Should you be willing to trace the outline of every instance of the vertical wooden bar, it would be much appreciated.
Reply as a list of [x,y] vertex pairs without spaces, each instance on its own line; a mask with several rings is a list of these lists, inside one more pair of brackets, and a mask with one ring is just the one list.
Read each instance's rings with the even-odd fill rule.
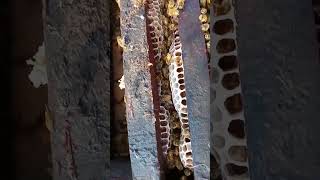
[[192,153],[194,166],[194,176],[196,180],[201,179],[210,179],[210,143],[209,139],[210,135],[210,100],[209,102],[210,96],[209,92],[210,84],[209,80],[208,61],[206,51],[204,36],[201,28],[201,24],[198,18],[200,14],[200,8],[199,1],[195,0],[196,1],[185,1],[184,9],[181,13],[179,21],[179,28],[182,47],[182,54],[184,62],[186,91],[188,113],[191,138]]
[[129,147],[133,179],[142,180],[156,180],[160,179],[160,164],[158,160],[158,155],[156,133],[155,125],[156,121],[154,110],[152,91],[150,69],[148,65],[149,61],[148,48],[146,32],[146,25],[144,4],[137,1],[130,0],[128,1],[121,1],[120,10],[121,8],[121,32],[124,43],[124,49],[123,53],[124,67],[125,91],[126,104]]
[[53,179],[58,180],[71,180],[108,179],[110,172],[110,144],[110,53],[109,2],[104,0],[82,1],[76,1],[46,0],[44,11],[45,15],[44,20],[46,54],[48,61],[48,97],[49,107],[53,116],[53,131],[51,135],[52,147],[53,169]]

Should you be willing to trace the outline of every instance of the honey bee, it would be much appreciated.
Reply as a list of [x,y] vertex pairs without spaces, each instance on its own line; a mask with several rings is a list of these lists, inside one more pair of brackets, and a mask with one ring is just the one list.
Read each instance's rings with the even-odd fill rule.
[[45,124],[48,130],[51,132],[53,131],[53,127],[52,114],[50,112],[48,107],[47,106],[46,104],[45,107]]
[[182,180],[187,180],[188,179],[187,176],[183,176],[179,179]]
[[120,8],[120,0],[115,0],[119,8]]
[[120,47],[123,48],[124,51],[126,49],[124,40],[121,36],[117,36],[117,42]]
[[199,20],[202,22],[200,23],[206,23],[208,20],[208,16],[204,14],[202,14],[199,16]]
[[179,14],[178,8],[175,6],[171,7],[170,6],[167,10],[167,12],[168,16],[175,17],[177,17]]
[[182,10],[184,6],[185,2],[185,0],[177,0],[177,5],[178,9]]
[[145,0],[133,0],[133,3],[135,7],[141,7],[143,4],[144,6]]
[[204,31],[204,32],[209,30],[209,24],[207,23],[205,23],[201,25],[202,31]]
[[207,0],[207,5],[209,8],[211,4],[211,0]]
[[175,166],[178,168],[176,169],[183,170],[183,166],[180,160],[181,159],[176,159],[175,164]]
[[210,34],[209,33],[205,33],[205,39],[206,41],[210,41]]
[[167,65],[170,65],[173,59],[172,60],[172,55],[169,53],[168,52],[165,58],[165,61]]
[[185,169],[184,172],[184,173],[186,176],[190,176],[191,175],[191,171],[189,169]]
[[208,10],[205,8],[201,8],[200,13],[203,14],[207,14]]
[[163,100],[166,102],[171,102],[171,95],[163,95]]
[[200,0],[200,6],[203,7],[207,7],[207,0]]

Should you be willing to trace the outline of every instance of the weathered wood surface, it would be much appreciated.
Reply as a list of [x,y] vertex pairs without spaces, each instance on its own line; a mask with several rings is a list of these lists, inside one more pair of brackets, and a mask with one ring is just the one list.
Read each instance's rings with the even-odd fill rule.
[[105,180],[109,179],[110,157],[109,151],[110,133],[109,131],[110,121],[110,55],[109,2],[104,0],[96,0],[90,1],[82,0],[78,1],[46,0],[44,11],[44,22],[46,53],[48,61],[48,97],[49,107],[52,113],[54,128],[52,134],[53,179],[58,180]]
[[200,14],[199,1],[185,1],[185,4],[179,20],[179,28],[182,47],[182,54],[184,62],[185,75],[186,91],[188,113],[191,138],[192,153],[194,166],[194,175],[196,180],[201,179],[210,179],[210,119],[210,92],[209,90],[210,86],[208,66],[208,61],[206,53],[205,41],[200,22],[198,18]]
[[150,69],[148,66],[149,60],[147,39],[146,32],[145,9],[143,4],[132,4],[137,1],[128,0],[130,1],[121,1],[121,34],[124,40],[125,45],[123,54],[124,68],[125,90],[127,116],[128,136],[133,179],[142,180],[148,179],[152,180],[156,180],[160,179],[160,165],[158,161],[157,140],[156,142],[155,118],[152,93]]
[[271,0],[265,1],[244,0],[236,2],[236,13],[238,21],[238,46],[240,69],[240,75],[242,84],[248,139],[248,145],[251,179],[268,180],[311,180],[320,179],[320,138],[319,134],[320,124],[319,110],[320,104],[320,64],[318,60],[318,52],[312,7],[311,1],[289,0]]

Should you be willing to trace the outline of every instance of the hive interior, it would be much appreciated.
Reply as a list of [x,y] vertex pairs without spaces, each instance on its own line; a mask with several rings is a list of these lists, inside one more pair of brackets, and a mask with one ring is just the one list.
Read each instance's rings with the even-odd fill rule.
[[[211,111],[210,115],[213,119],[210,130],[212,135],[211,139],[213,143],[211,146],[211,177],[216,180],[233,178],[248,179],[248,173],[247,152],[245,130],[245,123],[243,115],[243,105],[241,95],[239,72],[237,58],[237,49],[235,33],[236,24],[232,2],[228,0],[210,1],[212,0],[199,0],[200,8],[199,20],[206,44],[208,59],[208,65],[210,72],[211,89],[210,93]],[[165,163],[166,179],[193,179],[193,165],[191,143],[188,120],[186,91],[186,87],[184,81],[184,72],[182,52],[183,48],[180,43],[178,25],[179,13],[183,10],[184,0],[145,0],[147,33],[149,49],[150,68],[154,68],[155,71],[158,97],[159,110],[158,115],[160,137],[161,153]],[[117,143],[113,147],[128,146],[127,136],[124,132],[124,141],[120,140],[121,135],[115,135]],[[121,155],[128,156],[126,148],[114,148],[118,151],[125,152]],[[212,25],[210,30],[210,12],[213,13]],[[115,72],[116,80],[120,79],[122,74]],[[123,101],[123,91],[118,99],[121,104]],[[117,118],[116,123],[125,125],[122,121]],[[115,107],[115,118],[119,111]],[[123,115],[125,114],[125,108],[122,109]],[[118,134],[125,131],[119,130]]]

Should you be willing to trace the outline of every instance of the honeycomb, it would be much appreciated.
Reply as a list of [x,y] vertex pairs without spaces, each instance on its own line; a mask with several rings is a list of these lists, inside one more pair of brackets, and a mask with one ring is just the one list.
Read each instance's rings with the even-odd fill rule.
[[[167,170],[174,173],[171,174],[179,174],[179,178],[184,179],[192,174],[192,154],[188,121],[187,113],[185,89],[183,74],[183,68],[181,53],[181,46],[177,29],[179,12],[183,8],[184,0],[179,0],[175,1],[171,0],[147,0],[146,5],[147,29],[149,49],[150,62],[155,65],[157,86],[159,98],[159,107],[160,137],[162,149],[162,153],[166,160]],[[176,60],[172,63],[168,63],[168,59]],[[180,47],[180,49],[175,50],[173,49]],[[177,72],[181,70],[182,72]]]
[[170,84],[174,106],[178,114],[181,126],[181,132],[179,150],[179,155],[183,166],[187,168],[192,169],[193,165],[191,145],[190,136],[190,132],[189,128],[188,117],[186,99],[186,93],[184,79],[184,73],[181,44],[178,31],[176,30],[174,33],[174,41],[173,41],[169,51],[172,58],[169,67],[169,74]]
[[249,179],[249,169],[247,151],[247,145],[245,131],[245,122],[243,110],[244,109],[241,94],[241,86],[239,70],[237,58],[237,52],[236,35],[235,31],[236,27],[236,22],[233,5],[231,0],[215,0],[213,3],[213,15],[212,24],[213,22],[212,34],[215,38],[211,40],[211,44],[214,48],[211,57],[211,69],[210,76],[212,84],[211,85],[211,95],[210,100],[212,109],[211,114],[213,120],[211,123],[211,139],[213,143],[211,147],[211,153],[218,166],[215,168],[220,170],[221,175],[220,179],[232,180],[243,179]]
[[149,33],[151,38],[152,47],[154,58],[156,62],[159,62],[161,57],[161,49],[163,42],[163,31],[161,19],[161,1],[159,0],[147,0],[146,6],[147,5],[148,6],[147,11],[147,17],[148,23],[147,25],[149,29]]
[[160,106],[159,118],[160,122],[161,138],[161,140],[162,150],[165,157],[167,156],[168,150],[170,146],[170,133],[169,118],[170,115],[168,110],[163,106]]

